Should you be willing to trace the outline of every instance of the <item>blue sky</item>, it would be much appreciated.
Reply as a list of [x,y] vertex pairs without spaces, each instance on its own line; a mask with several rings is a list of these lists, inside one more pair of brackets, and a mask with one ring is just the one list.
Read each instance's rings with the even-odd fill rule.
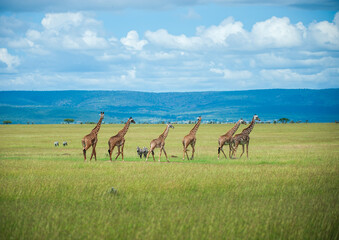
[[36,0],[14,0],[8,1],[0,0],[0,90],[125,90],[158,92],[179,91],[241,90],[279,88],[305,88],[318,89],[339,87],[339,2],[332,0],[317,1],[311,0],[266,1],[234,0],[185,0],[177,1],[161,0],[155,1],[113,0],[62,0],[58,1]]

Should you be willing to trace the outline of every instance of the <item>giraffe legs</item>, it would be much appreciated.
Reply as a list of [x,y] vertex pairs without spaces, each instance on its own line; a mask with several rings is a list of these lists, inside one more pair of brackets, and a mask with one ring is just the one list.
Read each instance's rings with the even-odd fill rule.
[[158,161],[160,162],[162,151],[163,151],[166,157],[167,162],[169,162],[166,151],[165,150],[163,146],[161,147],[160,148],[159,160]]
[[118,152],[116,157],[115,158],[116,161],[119,156],[121,152],[120,150],[120,146],[118,146]]
[[[227,156],[225,154],[223,149],[223,146],[222,147],[220,147],[220,151],[219,152],[221,151],[227,160]],[[219,159],[219,156],[218,156],[218,159]],[[219,155],[219,154],[218,155]]]
[[236,153],[239,143],[240,142],[236,142],[234,147],[232,147],[232,154],[234,157],[235,159],[236,157]]
[[93,147],[93,151],[92,155],[94,152],[95,161],[97,161],[96,154],[96,143]]
[[154,150],[152,150],[152,156],[155,163],[155,161]]
[[121,153],[122,157],[122,161],[124,161],[124,156],[123,152],[124,148],[124,143],[122,144]]
[[192,149],[192,153],[191,160],[193,160],[195,151],[195,143],[194,141],[191,145]]
[[242,145],[242,152],[239,158],[241,158],[243,154],[245,149],[245,145],[243,143]]
[[109,152],[110,158],[111,163],[112,161],[112,154],[115,147],[116,146],[112,146],[113,147],[110,147]]
[[94,144],[92,147],[92,151],[90,159],[90,162],[94,154],[95,150]]
[[92,145],[89,144],[88,146],[86,143],[83,149],[84,161],[85,163],[87,159],[86,158],[86,152],[90,147]]
[[232,147],[232,143],[230,143],[229,146],[229,158],[231,159],[234,157],[232,156],[234,153],[234,148]]
[[183,160],[185,160],[185,152],[188,160],[189,160],[189,157],[187,151],[187,147],[189,146],[185,146],[187,145],[183,142]]
[[[166,151],[165,150],[163,146],[162,150],[163,150],[167,160],[167,162],[169,162]],[[160,159],[159,160],[160,162]]]
[[[187,146],[186,148],[185,143],[183,140],[182,144],[183,142],[183,160],[185,160],[185,152],[187,154]],[[189,156],[187,156],[187,157],[188,157]]]
[[147,162],[150,154],[152,153],[153,159],[155,162],[154,153],[154,147],[151,146],[149,152],[148,153],[145,161]]
[[160,162],[162,152],[163,148],[161,146],[160,150],[159,159],[158,161]]
[[249,141],[246,145],[246,148],[247,158],[248,160],[248,151]]

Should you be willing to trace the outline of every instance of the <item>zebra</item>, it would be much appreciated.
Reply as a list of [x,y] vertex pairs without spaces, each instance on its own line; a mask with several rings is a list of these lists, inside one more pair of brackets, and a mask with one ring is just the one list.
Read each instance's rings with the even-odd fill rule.
[[137,148],[137,153],[139,156],[141,160],[143,154],[142,149],[139,148],[139,145]]
[[145,147],[143,147],[142,152],[145,158],[146,158],[148,153],[148,149]]
[[137,148],[137,152],[141,160],[142,156],[144,156],[146,158],[148,151],[149,150],[145,147],[141,148],[138,146]]

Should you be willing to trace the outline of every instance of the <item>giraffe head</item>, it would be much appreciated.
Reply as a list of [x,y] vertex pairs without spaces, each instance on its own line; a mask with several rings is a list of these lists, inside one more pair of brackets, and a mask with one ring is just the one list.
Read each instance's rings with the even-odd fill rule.
[[132,122],[130,123],[135,123],[135,122],[131,116],[128,121]]
[[169,128],[173,128],[174,130],[174,126],[172,124],[168,123],[167,125]]
[[246,125],[246,120],[245,122],[242,118],[239,120],[240,124],[242,124]]
[[198,121],[201,120],[201,116],[200,115],[197,119]]
[[100,114],[100,118],[102,118],[103,120],[104,116],[104,112],[101,112]]
[[261,121],[256,113],[253,118],[255,120]]

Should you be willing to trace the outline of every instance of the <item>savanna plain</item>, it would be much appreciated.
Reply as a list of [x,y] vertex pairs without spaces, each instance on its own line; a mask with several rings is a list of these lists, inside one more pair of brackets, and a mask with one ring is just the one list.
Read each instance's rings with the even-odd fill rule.
[[[131,124],[125,139],[125,163],[119,157],[117,161],[109,162],[107,141],[124,126],[117,124],[103,124],[98,135],[97,161],[83,162],[81,139],[93,129],[95,125],[0,125],[0,239],[7,239],[339,239],[339,124],[332,123],[310,124],[256,124],[250,136],[249,160],[244,153],[241,159],[217,158],[217,138],[231,128],[234,124],[201,125],[197,133],[195,160],[182,160],[182,139],[194,125],[176,125],[170,130],[165,147],[171,163],[166,162],[164,154],[158,163],[159,149],[155,150],[156,162],[150,158],[147,163],[136,154],[136,146],[149,147],[149,142],[163,132],[165,125],[153,125]],[[54,141],[59,141],[60,147],[54,147]],[[67,147],[62,146],[63,141],[69,142]],[[91,149],[86,153],[89,161]],[[241,146],[236,155],[241,154]],[[246,126],[240,126],[239,132]]]

